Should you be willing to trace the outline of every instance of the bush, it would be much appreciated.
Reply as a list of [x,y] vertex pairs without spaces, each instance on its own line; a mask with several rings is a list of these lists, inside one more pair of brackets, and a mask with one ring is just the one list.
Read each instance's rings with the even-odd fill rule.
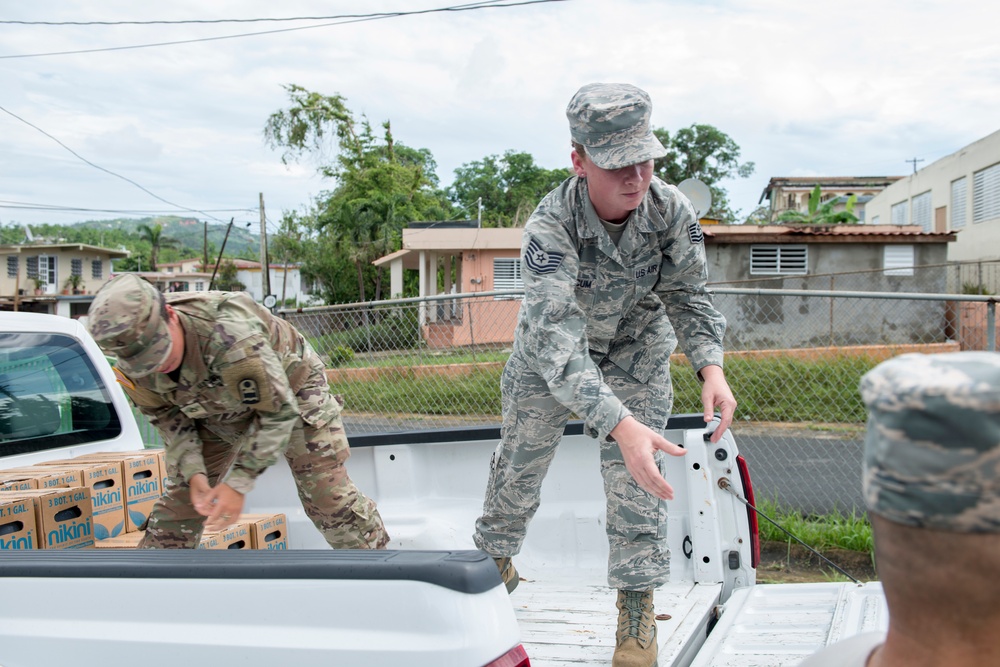
[[336,367],[344,363],[348,363],[354,359],[354,352],[350,347],[337,346],[328,352],[328,367]]
[[422,344],[416,311],[411,311],[398,316],[387,316],[368,326],[361,326],[318,336],[311,341],[315,348],[322,353],[333,356],[333,350],[342,347],[358,352],[386,351],[415,348]]

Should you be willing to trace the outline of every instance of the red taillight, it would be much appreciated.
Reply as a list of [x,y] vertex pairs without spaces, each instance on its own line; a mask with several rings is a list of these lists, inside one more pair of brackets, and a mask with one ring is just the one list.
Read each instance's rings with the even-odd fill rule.
[[503,655],[483,667],[530,667],[530,661],[522,645],[518,645]]
[[[760,542],[758,521],[756,513],[751,507],[747,507],[748,519],[750,531],[751,545],[751,567],[756,569],[760,556]],[[751,480],[747,464],[743,456],[737,456],[736,460],[744,491],[745,498],[751,506],[756,506]]]

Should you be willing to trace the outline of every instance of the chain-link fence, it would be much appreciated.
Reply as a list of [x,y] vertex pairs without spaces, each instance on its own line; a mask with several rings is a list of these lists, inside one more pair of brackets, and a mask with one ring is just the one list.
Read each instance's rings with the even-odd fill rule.
[[[848,511],[861,507],[860,472],[865,413],[858,391],[860,376],[882,360],[902,353],[996,349],[996,296],[717,288],[715,304],[728,320],[726,368],[728,380],[739,403],[733,430],[750,463],[758,495],[807,512]],[[349,433],[386,432],[499,423],[500,375],[512,345],[520,292],[496,292],[314,308],[281,313],[305,334],[325,360],[332,389],[345,397],[345,423]],[[684,356],[678,353],[672,360],[675,395],[674,413],[701,412],[700,387]]]

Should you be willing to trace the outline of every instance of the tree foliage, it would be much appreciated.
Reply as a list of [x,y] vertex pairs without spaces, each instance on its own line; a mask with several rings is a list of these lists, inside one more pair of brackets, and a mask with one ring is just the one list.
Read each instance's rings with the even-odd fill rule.
[[282,161],[311,158],[322,175],[335,181],[335,188],[321,194],[309,215],[308,227],[311,234],[329,236],[323,239],[329,256],[306,258],[315,262],[302,269],[329,289],[328,281],[343,279],[338,265],[329,261],[331,256],[346,257],[354,266],[358,300],[367,300],[370,286],[376,299],[381,297],[382,269],[375,269],[373,281],[370,277],[370,261],[400,248],[402,228],[410,221],[449,219],[452,205],[437,187],[436,165],[429,150],[408,147],[395,141],[389,120],[383,123],[377,134],[366,116],[355,117],[341,94],[322,95],[293,84],[286,86],[291,105],[270,115],[264,130],[265,140],[274,148],[282,148]]
[[148,225],[144,224],[137,226],[141,239],[149,244],[150,249],[149,256],[149,266],[147,270],[156,272],[160,249],[167,247],[176,248],[179,244],[176,240],[163,236],[163,226],[159,224]]
[[570,168],[546,169],[536,164],[531,154],[509,150],[502,155],[489,155],[482,159],[464,164],[455,170],[455,178],[448,191],[451,200],[460,207],[470,219],[477,217],[480,200],[482,204],[482,221],[484,227],[518,227],[523,226],[531,212],[543,196],[572,174]]
[[740,149],[737,143],[724,132],[709,124],[694,124],[689,127],[680,129],[673,136],[664,128],[656,128],[652,131],[668,151],[666,156],[654,161],[654,174],[670,184],[676,185],[688,178],[698,178],[711,188],[713,204],[706,216],[717,218],[724,223],[736,223],[740,212],[731,208],[728,199],[728,193],[718,183],[727,178],[748,178],[753,172],[755,167],[753,162],[740,163]]
[[785,210],[777,218],[777,222],[782,223],[814,224],[821,225],[848,224],[857,224],[860,219],[853,213],[857,198],[855,194],[850,195],[845,202],[845,210],[834,211],[839,198],[830,199],[825,202],[821,202],[821,187],[817,184],[810,195],[806,212],[795,210]]

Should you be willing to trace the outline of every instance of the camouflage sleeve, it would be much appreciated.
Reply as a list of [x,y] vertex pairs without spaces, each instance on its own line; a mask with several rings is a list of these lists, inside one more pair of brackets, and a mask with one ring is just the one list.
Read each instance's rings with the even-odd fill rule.
[[546,382],[554,398],[584,420],[603,440],[622,419],[631,414],[622,402],[604,382],[600,372],[590,357],[587,333],[587,317],[577,303],[575,291],[579,261],[578,251],[565,228],[556,217],[559,211],[545,211],[546,198],[533,216],[533,223],[527,226],[523,237],[521,261],[525,294],[519,328],[519,342],[533,366]]
[[726,327],[726,319],[713,305],[711,293],[707,286],[707,263],[703,236],[700,225],[688,200],[671,185],[657,190],[658,205],[665,206],[665,218],[670,222],[663,249],[664,258],[658,282],[654,289],[664,306],[681,348],[696,371],[708,365],[723,366],[723,339]]
[[253,309],[243,311],[236,307],[234,319],[218,329],[225,350],[221,352],[214,364],[225,387],[236,395],[242,404],[252,407],[256,413],[256,431],[245,439],[231,469],[222,481],[235,490],[245,494],[252,489],[256,478],[275,462],[285,450],[299,418],[298,405],[281,360],[271,346],[267,326]]
[[154,393],[141,388],[131,388],[125,387],[125,391],[142,413],[159,432],[164,441],[165,453],[168,470],[177,471],[185,481],[189,481],[197,473],[206,474],[206,468],[202,452],[202,444],[193,421],[182,412],[178,407],[163,401]]

